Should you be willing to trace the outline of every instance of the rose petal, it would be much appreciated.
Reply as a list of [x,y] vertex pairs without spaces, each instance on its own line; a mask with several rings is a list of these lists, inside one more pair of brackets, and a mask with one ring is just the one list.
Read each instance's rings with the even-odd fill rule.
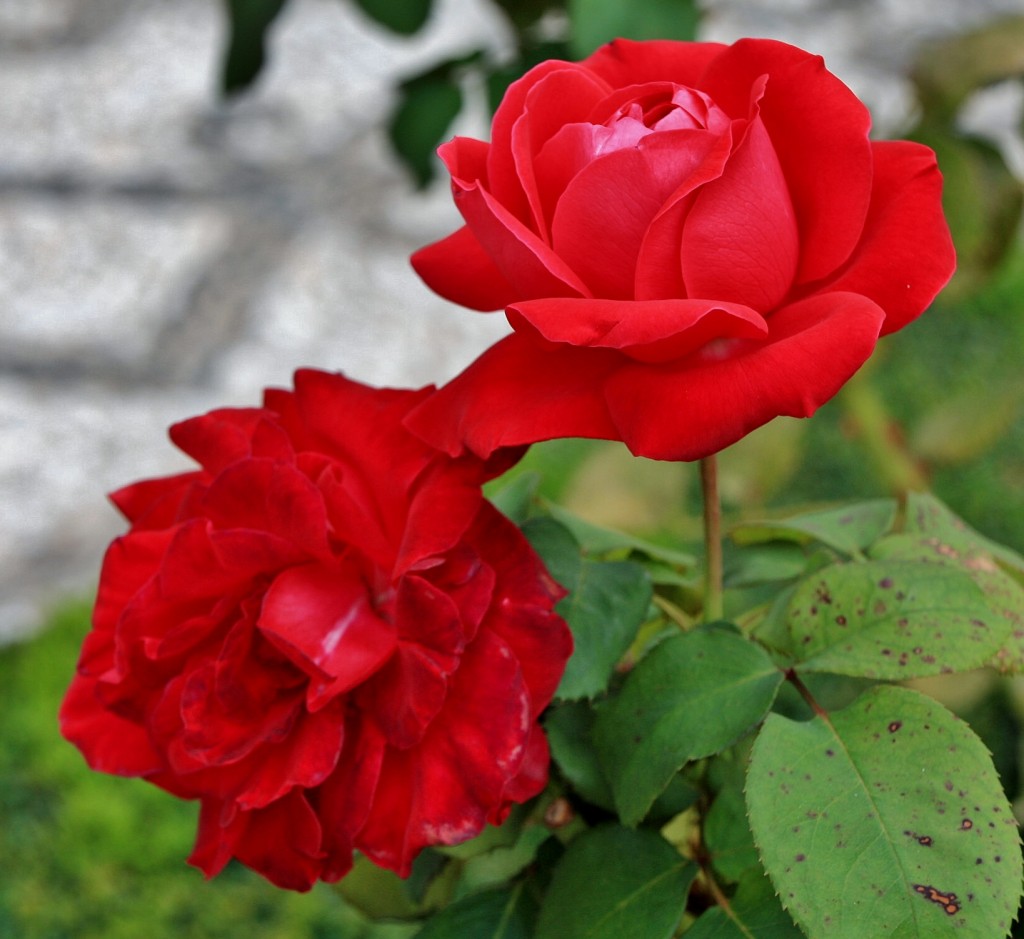
[[685,220],[680,245],[681,270],[688,296],[725,298],[768,313],[781,301],[791,286],[799,257],[798,235],[792,203],[773,147],[759,117],[753,118],[720,176],[701,187]]
[[701,77],[709,65],[728,47],[719,43],[685,42],[661,40],[639,42],[619,38],[602,46],[580,64],[602,78],[612,87],[658,81],[670,81],[683,85],[701,87]]
[[579,64],[555,60],[546,60],[509,85],[494,115],[491,133],[491,144],[486,153],[486,163],[483,172],[477,178],[485,180],[488,189],[500,203],[506,207],[515,218],[526,224],[532,217],[529,203],[519,178],[512,144],[513,130],[523,113],[528,96],[535,86],[554,73],[565,71],[585,71]]
[[520,771],[530,733],[529,700],[518,665],[507,647],[499,638],[482,631],[464,657],[445,707],[419,746],[408,750],[388,749],[381,772],[373,807],[355,843],[359,849],[377,863],[407,877],[415,854],[428,845],[461,843],[481,831],[489,814],[500,804],[508,781]]
[[468,449],[484,458],[499,449],[566,435],[616,439],[617,431],[609,416],[601,394],[601,383],[622,359],[618,354],[604,350],[563,348],[547,352],[525,337],[515,333],[491,347],[455,379],[413,410],[406,419],[406,426],[425,440],[454,456]]
[[259,629],[281,652],[302,669],[323,674],[327,680],[322,684],[311,683],[309,706],[312,711],[322,706],[332,697],[356,686],[380,667],[394,651],[397,638],[394,625],[380,618],[371,607],[366,586],[348,566],[311,564],[294,567],[279,574],[267,590],[258,624]]
[[763,75],[769,76],[759,110],[785,176],[796,215],[800,235],[801,257],[796,281],[803,283],[825,276],[845,261],[859,240],[869,204],[872,181],[872,162],[869,138],[870,114],[849,88],[826,69],[822,59],[793,46],[769,39],[742,39],[726,49],[710,63],[699,85],[717,104],[736,117],[748,117],[751,90]]
[[955,251],[942,210],[941,199],[942,178],[937,166],[934,152],[922,145],[904,141],[874,142],[875,170],[871,204],[861,240],[848,263],[824,289],[861,293],[877,302],[887,313],[882,335],[900,329],[919,315],[951,277],[956,265]]
[[257,424],[266,417],[263,409],[249,408],[223,408],[174,424],[168,434],[176,446],[194,459],[209,472],[215,473],[252,454],[252,434]]
[[489,311],[501,309],[516,298],[516,292],[482,247],[468,226],[463,226],[451,235],[415,252],[411,258],[412,267],[430,289],[448,300],[477,311]]
[[720,303],[704,300],[678,300],[624,301],[573,299],[519,302],[508,309],[508,317],[516,331],[531,333],[550,344],[566,343],[571,346],[621,350],[633,359],[645,362],[665,362],[685,356],[716,338],[734,338],[757,339],[767,335],[768,328],[763,317],[754,310],[736,303]]
[[127,720],[102,708],[96,697],[96,680],[76,675],[60,708],[59,719],[61,735],[81,750],[89,766],[94,770],[122,776],[146,776],[164,768],[164,761],[152,745],[145,729],[138,724]]
[[833,396],[864,362],[874,349],[885,314],[872,300],[846,292],[813,296],[776,312],[769,321],[771,334],[765,343],[741,343],[716,357],[713,347],[679,363],[662,366],[629,366],[612,375],[606,386],[609,407],[624,442],[635,454],[665,460],[697,460],[724,448],[780,414],[804,418]]
[[[568,183],[556,206],[552,227],[552,242],[555,250],[585,282],[594,296],[629,300],[633,295],[637,259],[649,225],[670,197],[678,198],[707,176],[706,161],[713,160],[720,134],[702,130],[680,130],[655,133],[641,139],[635,147],[617,150],[591,161]],[[546,296],[559,296],[551,291]]]

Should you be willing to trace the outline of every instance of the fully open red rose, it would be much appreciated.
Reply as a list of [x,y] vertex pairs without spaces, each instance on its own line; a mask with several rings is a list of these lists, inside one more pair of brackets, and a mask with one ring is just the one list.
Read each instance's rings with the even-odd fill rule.
[[415,412],[409,426],[451,452],[491,453],[498,447],[563,436],[621,439],[637,454],[664,459],[696,460],[723,448],[777,415],[808,416],[839,389],[870,355],[880,335],[899,329],[920,314],[953,273],[954,253],[940,205],[941,180],[931,150],[915,143],[869,141],[869,113],[847,87],[825,69],[821,58],[774,40],[745,40],[729,45],[618,40],[579,63],[546,61],[510,87],[495,116],[491,144],[459,137],[441,148],[465,227],[413,256],[414,267],[436,292],[477,310],[504,308],[514,330]]
[[473,458],[452,461],[402,429],[401,420],[431,391],[372,390],[335,374],[299,371],[294,392],[269,390],[262,409],[217,411],[172,427],[172,440],[201,464],[200,471],[130,485],[112,497],[132,526],[106,553],[91,632],[60,714],[62,730],[95,769],[147,779],[177,795],[202,801],[197,841],[190,861],[212,876],[233,856],[281,886],[307,890],[317,879],[336,880],[351,868],[353,848],[405,876],[420,848],[465,840],[544,787],[548,765],[547,744],[536,720],[556,688],[572,646],[566,625],[551,609],[561,593],[519,531],[482,498],[480,484],[491,470]]

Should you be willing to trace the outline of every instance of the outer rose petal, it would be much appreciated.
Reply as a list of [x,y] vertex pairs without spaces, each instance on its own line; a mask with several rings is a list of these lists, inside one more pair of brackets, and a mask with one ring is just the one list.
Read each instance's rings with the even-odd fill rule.
[[859,239],[869,204],[872,176],[872,160],[869,140],[870,116],[866,108],[840,80],[825,69],[823,60],[788,44],[766,39],[743,39],[724,50],[710,64],[699,85],[722,108],[738,117],[748,114],[750,90],[762,75],[769,76],[759,108],[789,187],[800,232],[801,260],[796,280],[804,282],[827,276],[849,257]]
[[355,843],[374,862],[408,876],[414,856],[428,844],[458,844],[480,833],[493,809],[500,805],[508,781],[516,776],[525,757],[532,725],[528,696],[518,664],[503,641],[483,630],[464,657],[444,709],[433,723],[419,746],[410,750],[387,750],[371,812]]
[[142,727],[98,707],[95,680],[78,676],[73,682],[60,708],[59,720],[62,735],[81,750],[89,766],[95,770],[123,776],[146,776],[164,768],[164,761],[151,744],[148,734]]
[[701,76],[713,60],[729,47],[715,43],[665,41],[652,41],[638,42],[619,38],[601,47],[581,63],[613,87],[657,81],[670,81],[693,87],[700,87]]
[[492,346],[456,378],[410,412],[405,423],[408,428],[443,451],[455,456],[468,450],[485,458],[499,449],[562,436],[575,436],[616,439],[618,432],[609,415],[600,390],[605,379],[621,361],[620,355],[606,350],[563,347],[547,352],[525,337],[515,333]]
[[919,315],[948,281],[955,269],[955,251],[943,213],[940,199],[942,182],[933,151],[922,145],[904,141],[874,142],[875,170],[871,204],[862,238],[848,264],[822,289],[858,292],[873,299],[887,312],[882,335],[900,329]]
[[463,226],[451,235],[412,254],[411,263],[416,272],[430,288],[443,297],[474,310],[489,311],[501,309],[516,299],[516,292],[484,250],[468,226]]
[[520,302],[509,308],[508,319],[517,332],[537,336],[547,348],[554,348],[555,344],[618,350],[641,362],[661,362],[683,357],[716,338],[759,339],[768,335],[768,327],[763,317],[754,310],[736,303],[717,303],[705,300],[616,301],[557,299]]
[[717,359],[708,355],[658,367],[634,365],[617,371],[606,383],[609,408],[623,440],[634,453],[656,459],[696,460],[721,450],[776,416],[807,417],[835,394],[873,352],[884,317],[883,310],[867,298],[851,293],[830,293],[811,297],[778,311],[770,319],[771,335],[765,343],[748,344]]

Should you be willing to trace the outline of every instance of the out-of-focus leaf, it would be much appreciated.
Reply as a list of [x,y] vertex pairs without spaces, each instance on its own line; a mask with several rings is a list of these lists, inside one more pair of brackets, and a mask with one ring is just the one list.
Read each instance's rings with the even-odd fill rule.
[[1024,396],[1024,388],[1018,379],[1011,387],[987,388],[983,393],[974,390],[940,402],[922,418],[915,428],[911,440],[911,450],[931,464],[958,464],[977,459],[998,442],[1001,437],[1009,431],[1017,419]]
[[509,483],[497,479],[485,487],[485,493],[496,508],[517,524],[522,524],[529,515],[531,505],[536,497],[541,479],[540,474],[535,472],[526,472],[516,476]]
[[458,901],[431,917],[421,931],[415,934],[416,939],[523,939],[529,939],[533,934],[533,923],[536,916],[536,903],[527,889],[521,884],[514,887],[493,889],[474,894]]
[[896,514],[896,502],[890,499],[882,499],[771,521],[745,523],[731,530],[730,535],[737,544],[744,545],[777,540],[794,540],[800,543],[816,540],[847,555],[856,555],[890,529]]
[[589,54],[601,45],[617,37],[640,40],[657,39],[691,40],[695,38],[700,12],[694,0],[659,0],[655,2],[610,2],[606,0],[568,0],[568,8],[571,24],[570,46],[574,56],[581,58]]
[[388,135],[394,149],[411,172],[418,186],[425,187],[435,175],[435,151],[462,106],[462,93],[451,74],[434,70],[430,73],[411,78],[401,84],[399,104],[391,117],[388,127]]
[[935,149],[944,178],[943,203],[957,251],[958,271],[952,287],[960,293],[977,288],[996,268],[1013,242],[1021,215],[1022,195],[1020,182],[1014,178],[999,151],[987,141],[958,135],[944,127],[926,125],[916,131],[913,136]]
[[432,0],[355,0],[356,5],[373,20],[391,30],[402,35],[412,35],[424,25],[429,17],[432,6]]
[[285,5],[286,0],[227,0],[226,4],[229,21],[229,39],[222,66],[221,83],[222,92],[229,95],[240,92],[250,85],[262,70],[265,60],[265,47],[267,31]]
[[689,939],[806,939],[805,934],[798,929],[783,908],[770,882],[759,868],[748,872],[741,881],[727,913],[722,907],[715,907],[705,912],[685,935]]
[[974,32],[956,35],[924,46],[912,70],[912,77],[927,118],[934,121],[950,121],[956,110],[971,91],[1006,78],[1024,74],[1024,15],[997,20]]

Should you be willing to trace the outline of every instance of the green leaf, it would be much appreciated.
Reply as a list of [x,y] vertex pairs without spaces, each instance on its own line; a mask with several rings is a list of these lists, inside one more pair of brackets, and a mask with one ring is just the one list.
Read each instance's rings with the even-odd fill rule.
[[746,523],[731,530],[730,535],[735,542],[742,545],[778,540],[789,540],[805,543],[813,540],[829,546],[848,556],[856,556],[891,528],[896,515],[896,502],[890,499],[880,499],[834,509],[810,513],[786,519]]
[[765,866],[786,907],[811,939],[861,939],[882,936],[904,939],[993,939],[1007,935],[1018,905],[1022,872],[1017,826],[985,746],[962,721],[927,697],[903,688],[878,685],[845,710],[800,724],[774,714],[768,718],[753,747],[746,788],[751,826]]
[[227,0],[227,9],[229,21],[229,39],[222,66],[221,87],[223,92],[230,95],[242,91],[252,83],[262,69],[265,61],[265,44],[267,31],[284,6],[286,0]]
[[508,482],[503,479],[493,481],[485,486],[485,493],[492,504],[507,517],[519,525],[523,524],[528,517],[539,487],[541,479],[540,474],[535,472],[523,472]]
[[632,535],[609,528],[597,525],[580,518],[554,503],[547,503],[546,507],[553,517],[571,531],[585,553],[601,555],[625,549],[643,554],[653,559],[661,561],[672,567],[688,570],[695,568],[696,560],[693,555]]
[[431,12],[432,0],[371,0],[354,0],[361,10],[378,23],[393,31],[403,35],[411,35],[418,31],[426,22]]
[[1024,585],[998,566],[990,554],[965,542],[956,550],[948,542],[932,537],[922,537],[918,534],[890,535],[872,547],[871,553],[874,558],[913,560],[938,564],[966,573],[981,590],[991,611],[1007,624],[1008,631],[1003,642],[987,663],[1007,674],[1024,673]]
[[641,565],[628,561],[598,562],[580,558],[578,544],[566,528],[551,518],[532,519],[523,526],[524,533],[545,562],[552,576],[570,592],[559,604],[557,610],[568,622],[575,640],[575,647],[555,696],[563,700],[592,697],[606,688],[616,665],[628,649],[647,614],[652,594],[651,581]]
[[543,825],[535,823],[525,827],[514,844],[496,848],[467,860],[463,867],[456,894],[458,896],[485,888],[502,885],[518,874],[534,860],[541,845],[552,835],[550,830]]
[[645,830],[630,830],[611,825],[590,830],[573,841],[555,868],[549,889],[542,903],[535,939],[669,939],[674,933],[685,909],[689,889],[697,872],[697,865],[683,858],[657,833]]
[[415,934],[416,939],[532,939],[534,921],[536,914],[536,903],[521,884],[511,888],[494,889],[474,894],[452,904],[430,918],[422,930]]
[[435,151],[462,105],[462,94],[451,75],[444,70],[432,71],[405,81],[400,87],[398,104],[389,121],[388,132],[393,148],[412,173],[417,184],[423,188],[435,175]]
[[714,627],[671,637],[654,648],[628,676],[620,693],[599,710],[593,734],[598,755],[623,823],[634,826],[644,817],[654,800],[686,762],[716,753],[736,740],[768,712],[783,677],[763,648],[733,632]]
[[931,537],[938,552],[947,559],[955,559],[962,555],[988,554],[1000,565],[1024,576],[1024,557],[1007,547],[990,540],[973,529],[934,496],[927,493],[910,493],[908,497],[903,532],[909,534],[917,533]]
[[782,907],[769,880],[759,868],[744,875],[727,910],[721,907],[715,907],[703,914],[685,935],[686,939],[805,939],[804,933],[799,930]]
[[726,552],[725,561],[724,579],[726,588],[740,588],[773,583],[797,578],[807,569],[808,557],[800,546],[790,541],[775,540],[761,544],[752,544],[739,550],[733,549]]
[[751,868],[760,867],[757,853],[747,819],[746,810],[741,784],[727,786],[719,792],[705,818],[703,825],[703,839],[716,873],[727,881],[736,882]]
[[904,679],[972,669],[984,663],[1000,648],[1009,631],[1008,622],[993,614],[981,590],[966,572],[940,565],[913,561],[879,560],[858,563],[837,564],[822,570],[798,585],[786,611],[792,651],[802,661],[798,669],[877,679]]
[[571,49],[574,56],[581,58],[587,56],[599,46],[617,37],[632,39],[663,39],[694,40],[700,14],[694,0],[661,0],[657,3],[614,3],[607,0],[569,0],[568,8],[571,24]]
[[611,790],[601,768],[591,737],[591,732],[595,717],[593,709],[586,701],[572,701],[553,707],[545,717],[544,724],[553,760],[574,790],[587,802],[610,811],[614,809],[614,802]]

